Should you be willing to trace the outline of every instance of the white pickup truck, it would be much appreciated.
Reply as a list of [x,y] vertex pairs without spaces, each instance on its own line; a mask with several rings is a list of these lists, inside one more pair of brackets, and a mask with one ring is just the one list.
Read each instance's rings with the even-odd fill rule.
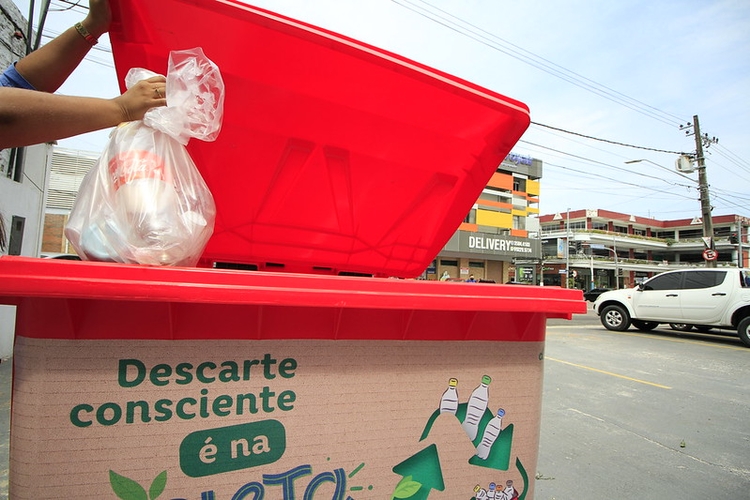
[[621,331],[627,330],[631,324],[641,331],[650,331],[662,323],[669,323],[674,329],[687,330],[694,328],[702,332],[707,332],[714,328],[735,330],[743,343],[750,347],[750,269],[728,268],[697,268],[665,272],[653,277],[634,288],[609,291],[599,295],[593,306],[604,327],[610,330]]

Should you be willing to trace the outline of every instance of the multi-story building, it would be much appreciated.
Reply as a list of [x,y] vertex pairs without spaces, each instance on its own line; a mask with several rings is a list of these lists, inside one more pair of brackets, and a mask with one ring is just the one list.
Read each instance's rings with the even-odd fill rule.
[[70,243],[64,236],[64,230],[69,218],[76,197],[83,179],[88,171],[96,164],[98,158],[96,153],[66,149],[57,147],[53,150],[44,222],[44,234],[41,251],[45,253],[76,253]]
[[447,272],[451,279],[467,280],[472,274],[477,280],[489,280],[501,283],[513,280],[531,283],[538,282],[537,273],[541,256],[541,246],[539,238],[539,208],[540,182],[542,175],[542,160],[510,153],[497,169],[461,225],[426,272],[426,279],[436,279]]
[[[477,280],[491,280],[497,282],[505,282],[515,277],[530,283],[538,281],[536,275],[541,256],[541,246],[539,238],[538,209],[542,161],[511,153],[498,168],[459,228],[424,275],[428,279],[436,279],[446,270],[453,279],[466,279],[473,274]],[[97,162],[96,154],[59,148],[55,148],[52,156],[42,252],[74,253],[73,249],[64,237],[63,232],[81,182],[86,173]]]
[[540,216],[543,262],[543,282],[547,285],[565,285],[565,275],[569,275],[570,286],[583,289],[596,287],[617,288],[633,286],[642,280],[664,271],[680,267],[705,265],[704,250],[710,245],[717,251],[717,266],[747,266],[748,258],[747,233],[750,219],[736,214],[712,217],[714,237],[712,242],[704,241],[702,220],[698,218],[670,220],[660,220],[597,209],[580,209]]

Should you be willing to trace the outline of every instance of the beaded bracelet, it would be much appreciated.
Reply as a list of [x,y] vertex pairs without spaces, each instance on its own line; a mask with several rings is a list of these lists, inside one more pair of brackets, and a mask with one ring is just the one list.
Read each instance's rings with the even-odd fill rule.
[[87,29],[78,21],[74,26],[77,32],[92,46],[97,44],[98,40],[91,35]]

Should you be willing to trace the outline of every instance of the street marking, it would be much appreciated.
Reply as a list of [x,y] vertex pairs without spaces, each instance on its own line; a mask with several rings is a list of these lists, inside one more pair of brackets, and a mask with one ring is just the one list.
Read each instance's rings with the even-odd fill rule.
[[[676,332],[674,333],[670,330],[655,330],[651,333],[622,332],[606,330],[605,328],[595,325],[576,325],[576,330],[596,330],[601,333],[617,335],[645,338],[670,342],[687,343],[722,349],[727,349],[741,351],[747,351],[748,347],[741,345],[724,344],[715,340],[737,339],[730,335],[706,333],[704,334],[693,332],[683,332],[681,333],[695,336],[695,338],[688,338],[678,337]],[[571,329],[570,325],[548,325],[546,330]]]
[[573,408],[569,408],[569,411],[575,412],[579,414],[596,420],[600,422],[605,422],[605,420],[601,418],[595,416],[581,411]]
[[[668,342],[687,343],[722,349],[726,349],[742,351],[746,351],[749,347],[723,344],[715,342],[714,340],[732,339],[733,337],[720,334],[714,334],[708,333],[702,334],[700,333],[682,332],[683,334],[694,335],[704,335],[704,337],[689,338],[685,338],[674,336],[661,336],[664,334],[670,334],[671,331],[655,330],[653,334],[607,331],[606,333],[653,339],[666,341]],[[715,337],[715,339],[710,338]]]
[[634,378],[619,374],[602,370],[595,368],[549,357],[545,357],[545,359],[580,368],[604,374],[620,378],[627,380],[652,386],[668,390],[670,390],[672,387],[667,386]]

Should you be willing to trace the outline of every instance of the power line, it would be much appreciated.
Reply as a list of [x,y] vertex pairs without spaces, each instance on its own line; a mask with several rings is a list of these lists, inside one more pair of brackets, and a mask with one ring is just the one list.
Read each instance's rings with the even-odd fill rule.
[[691,186],[670,181],[661,177],[651,175],[640,172],[636,172],[628,168],[611,165],[601,161],[588,158],[559,150],[546,146],[521,139],[518,142],[524,143],[544,149],[552,151],[581,160],[611,169],[646,178],[662,181],[675,186],[686,187],[694,187]]
[[537,122],[531,121],[531,124],[537,126],[542,127],[577,136],[589,139],[607,143],[631,148],[678,155],[685,155],[688,153],[667,150],[635,145],[616,141],[599,138],[567,130],[549,125],[542,124]]
[[687,121],[677,116],[658,109],[604,85],[548,60],[441,9],[424,0],[417,0],[430,8],[417,5],[411,0],[391,0],[395,3],[453,31],[473,39],[494,50],[498,51],[570,83],[651,118],[671,126],[677,126]]
[[[675,115],[656,108],[592,80],[497,36],[436,6],[425,0],[391,0],[395,3],[431,21],[527,64],[614,102],[672,126],[682,124],[686,121]],[[680,155],[687,154],[683,152],[647,147],[599,138],[543,124],[532,122],[534,126],[544,127],[561,132],[615,145],[648,151]],[[750,172],[750,166],[744,161],[727,150],[716,152],[740,168]]]
[[746,172],[750,173],[750,163],[744,160],[726,148],[716,143],[713,149],[716,153]]
[[[643,190],[647,190],[658,193],[667,194],[671,196],[675,196],[680,197],[691,200],[695,200],[695,198],[668,191],[626,181],[620,180],[615,180],[614,182],[625,185],[637,188]],[[581,170],[551,163],[545,163],[545,165],[554,167],[569,171],[575,172],[581,174],[591,175],[592,173]]]

